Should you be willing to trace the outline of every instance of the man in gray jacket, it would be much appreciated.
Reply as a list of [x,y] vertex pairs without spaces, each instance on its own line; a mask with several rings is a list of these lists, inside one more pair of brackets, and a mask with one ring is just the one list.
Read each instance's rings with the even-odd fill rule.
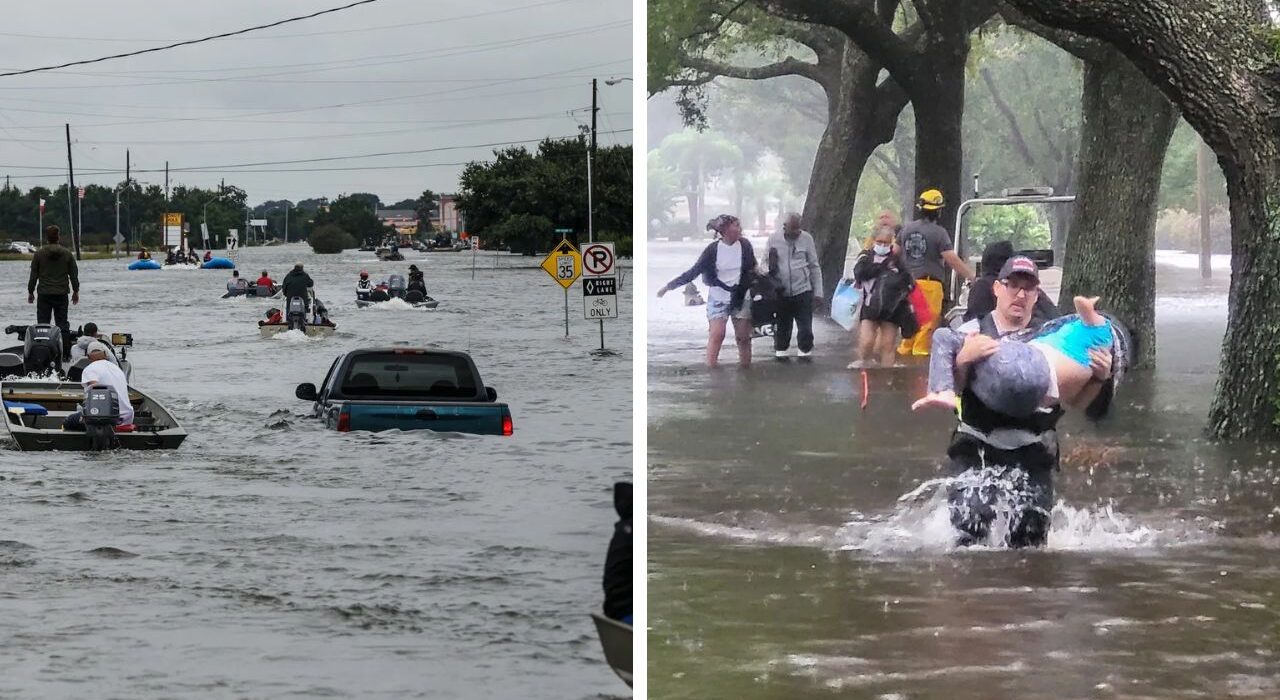
[[791,339],[793,321],[798,330],[797,343],[800,357],[807,357],[812,353],[814,339],[812,325],[814,299],[822,299],[823,285],[816,245],[811,234],[800,228],[801,216],[793,212],[786,216],[781,232],[773,234],[768,241],[767,249],[769,274],[779,285],[780,297],[777,303],[777,329],[775,337],[775,356],[787,357]]

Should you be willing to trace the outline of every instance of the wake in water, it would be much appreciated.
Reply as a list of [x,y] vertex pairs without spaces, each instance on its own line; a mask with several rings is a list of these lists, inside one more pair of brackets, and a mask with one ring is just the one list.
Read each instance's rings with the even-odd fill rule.
[[402,299],[394,297],[386,301],[376,303],[364,308],[374,310],[400,312],[430,312],[435,310],[423,307],[415,307]]
[[280,332],[268,338],[274,340],[297,344],[322,341],[324,338],[319,336],[315,337],[309,336],[302,330],[293,329]]
[[[954,485],[968,486],[972,476],[959,483],[951,477],[928,480],[899,498],[894,510],[884,514],[853,513],[853,518],[837,528],[797,524],[782,524],[777,517],[759,513],[740,516],[731,524],[652,515],[652,522],[708,536],[766,545],[805,546],[837,551],[863,552],[878,556],[924,553],[944,554],[958,550],[987,551],[1005,549],[1015,509],[1026,506],[1015,496],[996,499],[989,540],[966,548],[958,545],[960,534],[952,524],[948,494]],[[1145,523],[1116,510],[1113,503],[1077,507],[1058,500],[1048,513],[1051,526],[1046,549],[1057,551],[1141,551],[1202,542],[1208,535],[1181,522]]]

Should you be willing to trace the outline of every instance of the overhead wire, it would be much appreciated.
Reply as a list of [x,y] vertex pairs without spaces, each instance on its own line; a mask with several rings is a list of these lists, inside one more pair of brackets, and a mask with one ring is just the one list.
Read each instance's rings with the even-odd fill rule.
[[185,41],[91,59],[87,59],[54,65],[0,73],[0,78],[50,71],[77,65],[84,65],[157,52],[219,39],[313,18],[376,2],[379,0],[357,0],[346,5],[319,11],[305,15],[288,18],[270,23]]

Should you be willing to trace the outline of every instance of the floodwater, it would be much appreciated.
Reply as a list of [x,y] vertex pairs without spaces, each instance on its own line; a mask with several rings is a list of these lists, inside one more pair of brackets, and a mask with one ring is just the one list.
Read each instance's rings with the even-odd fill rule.
[[[571,339],[564,339],[562,290],[528,258],[479,255],[473,282],[471,253],[407,254],[405,263],[379,263],[370,252],[317,257],[303,245],[239,250],[241,273],[254,278],[264,267],[279,281],[295,259],[304,261],[339,330],[333,338],[260,338],[255,322],[275,300],[221,299],[229,272],[197,270],[125,271],[126,260],[81,263],[82,297],[70,320],[133,333],[133,383],[170,407],[191,435],[177,452],[23,453],[0,441],[0,480],[5,526],[0,538],[0,698],[600,698],[627,692],[605,663],[588,613],[600,606],[602,570],[613,522],[612,484],[631,475],[630,278],[622,288],[622,319],[606,323],[606,343],[617,355],[597,356],[598,326],[582,320],[580,289],[570,290]],[[516,434],[509,438],[429,433],[338,434],[304,417],[311,405],[293,397],[298,382],[319,382],[338,352],[397,343],[470,351],[485,380],[512,409]],[[361,267],[379,279],[412,263],[420,265],[439,310],[355,308],[354,283]],[[26,263],[0,263],[6,271],[0,293],[0,321],[25,323],[35,318],[25,299]]]
[[[649,366],[649,686],[651,698],[766,698],[995,699],[1280,697],[1280,445],[1217,445],[1202,438],[1225,323],[1227,272],[1204,284],[1182,255],[1161,253],[1158,277],[1158,365],[1128,377],[1114,418],[1095,428],[1076,415],[1063,420],[1063,457],[1049,546],[1045,550],[955,549],[937,480],[951,425],[945,413],[911,414],[908,403],[925,392],[925,365],[916,359],[903,368],[868,371],[869,401],[863,411],[861,374],[845,369],[852,349],[835,324],[822,323],[813,362],[773,360],[771,341],[756,340],[756,365],[746,372],[736,368],[728,342],[718,372],[701,367],[705,309],[684,307],[678,293],[651,302]],[[659,243],[650,245],[650,294],[693,261],[702,243]]]

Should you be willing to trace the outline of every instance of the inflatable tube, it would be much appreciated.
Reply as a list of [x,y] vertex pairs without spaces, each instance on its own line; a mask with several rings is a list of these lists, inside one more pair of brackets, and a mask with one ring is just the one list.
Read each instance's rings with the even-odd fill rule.
[[235,266],[234,262],[226,258],[218,257],[214,257],[201,265],[201,269],[235,269]]
[[153,260],[147,259],[136,260],[127,266],[127,270],[156,270],[161,269],[161,264]]

